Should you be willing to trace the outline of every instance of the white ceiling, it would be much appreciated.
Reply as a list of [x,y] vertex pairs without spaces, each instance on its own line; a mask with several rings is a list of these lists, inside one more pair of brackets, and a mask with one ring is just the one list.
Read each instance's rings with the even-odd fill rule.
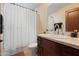
[[[71,3],[51,3],[51,4],[48,8],[48,15],[49,15],[55,12],[61,8]],[[18,4],[27,8],[33,9],[34,10],[38,7],[40,7],[38,6],[45,3],[18,3]]]
[[69,4],[70,3],[52,3],[48,8],[48,13],[49,15],[55,12],[61,8]]
[[18,4],[27,8],[29,8],[34,10],[42,3],[18,3]]

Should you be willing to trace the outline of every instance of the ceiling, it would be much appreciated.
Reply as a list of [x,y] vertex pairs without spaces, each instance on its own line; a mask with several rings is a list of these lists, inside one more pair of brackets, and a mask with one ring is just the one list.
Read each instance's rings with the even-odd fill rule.
[[50,14],[55,12],[61,8],[69,4],[70,3],[52,3],[48,8],[48,15],[50,15]]
[[[55,12],[61,8],[71,3],[51,3],[51,4],[48,8],[48,15],[49,15]],[[18,3],[18,4],[27,8],[33,9],[34,10],[42,4],[45,4],[43,3]]]
[[18,3],[18,4],[27,8],[29,8],[34,10],[42,3]]

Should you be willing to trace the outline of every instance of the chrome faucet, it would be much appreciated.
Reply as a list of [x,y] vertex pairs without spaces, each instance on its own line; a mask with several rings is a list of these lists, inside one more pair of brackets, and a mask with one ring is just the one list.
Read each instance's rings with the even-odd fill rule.
[[63,26],[65,26],[61,23],[56,23],[55,25],[54,23],[55,32],[58,28],[58,30],[57,34],[60,34],[60,28],[62,33],[61,32],[62,36],[64,34],[63,31]]
[[55,35],[56,33],[57,28],[58,30],[57,34],[59,34],[59,25],[57,24],[54,25],[55,31]]

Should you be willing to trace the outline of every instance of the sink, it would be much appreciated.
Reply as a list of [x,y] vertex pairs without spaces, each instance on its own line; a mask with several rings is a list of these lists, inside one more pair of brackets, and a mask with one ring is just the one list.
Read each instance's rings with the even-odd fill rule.
[[46,34],[47,36],[59,39],[69,39],[71,37],[64,35],[60,35],[50,34]]
[[59,39],[69,39],[70,37],[69,36],[61,35],[55,35],[52,37]]

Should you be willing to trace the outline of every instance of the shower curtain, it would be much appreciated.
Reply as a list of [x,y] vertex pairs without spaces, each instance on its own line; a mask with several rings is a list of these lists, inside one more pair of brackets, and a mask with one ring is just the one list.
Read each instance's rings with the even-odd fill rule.
[[32,11],[28,9],[23,8],[19,6],[11,4],[4,4],[4,8],[3,12],[5,13],[3,13],[4,19],[4,23],[3,21],[4,26],[3,33],[3,38],[4,42],[3,40],[4,46],[4,50],[6,51],[10,51],[15,50],[22,47],[25,47],[32,43],[36,42],[36,37],[37,39],[36,34],[36,12]]

